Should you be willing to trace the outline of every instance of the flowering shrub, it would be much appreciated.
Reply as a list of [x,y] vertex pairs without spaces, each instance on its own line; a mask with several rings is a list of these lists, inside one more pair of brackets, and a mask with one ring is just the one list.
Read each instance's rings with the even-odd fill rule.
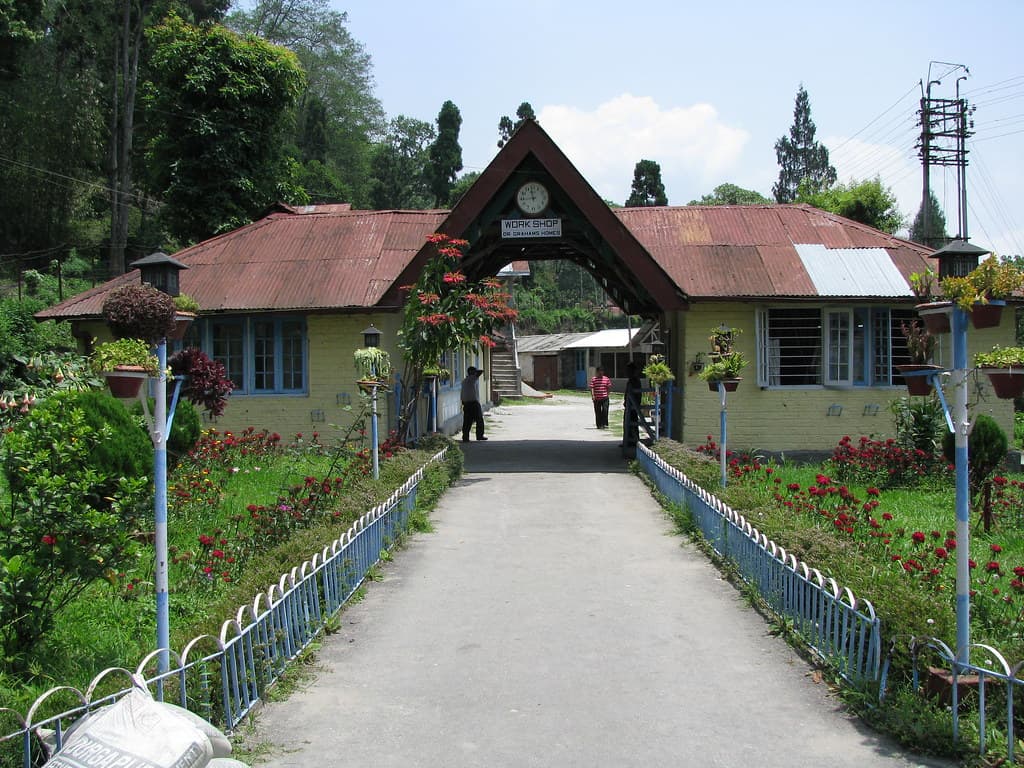
[[[56,615],[91,583],[110,575],[131,558],[132,538],[148,497],[148,478],[127,473],[107,473],[96,462],[119,437],[109,423],[96,428],[76,401],[77,392],[51,396],[29,419],[23,419],[4,435],[0,454],[11,495],[0,508],[0,584],[0,648],[13,667],[18,667],[31,649],[53,626]],[[115,403],[125,422],[129,421],[126,411]],[[129,422],[123,433],[128,434],[137,428]]]
[[948,476],[950,468],[941,455],[916,448],[904,447],[892,438],[877,440],[862,436],[855,445],[849,436],[843,436],[827,463],[828,471],[842,482],[875,485],[884,488],[912,486],[930,478]]
[[424,369],[443,368],[444,355],[461,349],[494,348],[494,331],[517,317],[517,311],[509,306],[510,296],[497,278],[489,278],[476,282],[470,282],[461,267],[464,250],[470,243],[442,233],[435,233],[426,237],[436,254],[426,262],[415,285],[409,287],[402,327],[399,333],[399,345],[411,370],[406,378],[416,396],[409,398],[407,407],[400,416],[401,433],[416,406]]
[[105,320],[115,337],[139,339],[153,345],[174,331],[175,304],[172,297],[148,284],[129,284],[121,287],[111,292],[104,301],[102,311]]

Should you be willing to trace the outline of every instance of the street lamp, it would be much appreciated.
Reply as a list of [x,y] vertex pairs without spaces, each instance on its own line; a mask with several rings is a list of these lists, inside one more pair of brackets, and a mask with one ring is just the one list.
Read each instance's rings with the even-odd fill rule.
[[[378,416],[377,399],[378,395],[380,371],[374,369],[372,381],[369,385],[371,393],[371,430],[372,452],[372,473],[374,480],[379,479]],[[372,323],[362,332],[364,339],[364,347],[369,348],[380,347],[381,332]]]
[[[969,470],[968,437],[970,430],[967,403],[968,398],[967,335],[968,314],[954,302],[951,309],[951,322],[953,365],[953,383],[956,393],[950,428],[954,433],[955,459],[956,557],[956,602],[957,660],[959,664],[967,664],[969,660],[970,626],[969,517]],[[964,276],[978,266],[980,257],[990,252],[962,240],[954,240],[930,256],[939,260],[939,278],[947,276]]]
[[[157,344],[157,354],[159,362],[159,373],[156,381],[154,411],[150,434],[154,447],[155,574],[156,618],[157,649],[161,651],[158,662],[159,671],[164,674],[169,668],[167,653],[170,647],[169,628],[167,517],[167,432],[169,428],[169,418],[173,420],[173,410],[168,416],[167,405],[167,350],[166,337],[162,337]],[[130,266],[139,268],[142,282],[149,284],[173,297],[179,295],[178,272],[189,267],[163,253],[158,252],[131,263]]]

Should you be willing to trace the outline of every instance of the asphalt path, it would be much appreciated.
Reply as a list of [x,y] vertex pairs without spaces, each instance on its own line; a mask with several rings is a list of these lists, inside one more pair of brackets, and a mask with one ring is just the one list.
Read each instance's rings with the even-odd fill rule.
[[678,535],[642,481],[628,472],[615,434],[596,429],[588,400],[555,398],[534,404],[498,407],[488,415],[488,441],[465,444],[466,472],[433,512],[433,533],[415,535],[382,570],[383,578],[369,584],[365,598],[343,611],[340,631],[325,638],[314,680],[285,700],[265,705],[248,740],[263,747],[257,764],[274,768],[325,766],[521,768],[527,766],[707,766],[776,768],[953,765],[908,755],[849,715],[807,663],[782,641],[694,546]]

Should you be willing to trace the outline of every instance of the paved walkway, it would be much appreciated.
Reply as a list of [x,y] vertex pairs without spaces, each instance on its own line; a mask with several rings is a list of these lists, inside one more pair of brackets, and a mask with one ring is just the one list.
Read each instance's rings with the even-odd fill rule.
[[627,472],[613,433],[595,430],[589,401],[568,398],[497,409],[488,419],[489,442],[466,444],[466,475],[442,500],[433,517],[435,532],[415,536],[368,588],[366,598],[343,612],[341,631],[327,638],[318,657],[322,667],[315,682],[283,702],[268,704],[258,716],[255,739],[272,747],[259,763],[273,768],[339,766],[480,768],[677,766],[785,768],[949,765],[907,756],[854,720],[785,643],[769,634],[767,625],[694,547],[672,533],[670,524],[641,481]]

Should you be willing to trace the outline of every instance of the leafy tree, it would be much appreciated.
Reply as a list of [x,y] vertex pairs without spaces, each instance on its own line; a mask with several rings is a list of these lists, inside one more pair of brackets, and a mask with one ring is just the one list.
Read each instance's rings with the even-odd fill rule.
[[714,188],[711,194],[705,194],[698,200],[691,200],[689,205],[717,206],[726,205],[760,205],[771,204],[770,200],[755,191],[742,188],[730,183],[724,183]]
[[517,109],[515,123],[509,116],[502,116],[499,122],[499,139],[497,145],[500,148],[504,146],[518,127],[527,119],[536,120],[536,116],[532,107],[529,102],[522,102]]
[[[329,0],[258,0],[250,10],[237,10],[229,15],[224,24],[241,34],[253,34],[293,51],[297,56],[307,77],[306,88],[300,100],[295,141],[304,163],[318,160],[329,177],[345,180],[339,195],[358,205],[368,205],[371,182],[372,137],[380,136],[385,131],[385,114],[380,102],[373,94],[372,60],[363,45],[353,38],[347,28],[347,13],[332,10]],[[309,188],[312,198],[322,199]],[[317,133],[321,129],[323,146]]]
[[450,192],[449,199],[450,204],[454,205],[461,199],[480,176],[480,172],[476,171],[472,171],[462,175],[453,185]]
[[147,85],[145,99],[155,130],[150,133],[147,148],[151,162],[149,183],[166,201],[165,219],[172,233],[184,241],[197,241],[246,222],[276,199],[303,200],[291,183],[294,167],[282,149],[288,118],[305,81],[295,55],[257,38],[242,39],[222,26],[193,27],[174,15],[147,33],[153,48],[150,64],[152,79]]
[[391,120],[383,142],[377,145],[372,159],[372,171],[373,179],[370,196],[372,207],[377,210],[396,209],[426,209],[432,205],[432,195],[425,182],[428,159],[428,148],[435,138],[434,127],[424,121],[400,115]]
[[852,181],[834,185],[824,190],[813,192],[808,191],[805,185],[801,185],[796,201],[809,204],[813,206],[892,234],[902,227],[904,219],[898,208],[896,198],[891,189],[883,186],[879,176],[872,180],[860,182]]
[[788,136],[781,137],[774,145],[780,170],[779,178],[772,191],[777,203],[788,203],[794,201],[802,184],[811,192],[827,189],[837,180],[836,170],[830,164],[827,148],[815,140],[816,127],[811,118],[811,110],[807,92],[801,84],[797,93],[794,111],[794,121]]
[[435,198],[435,207],[444,207],[449,204],[453,185],[462,166],[462,154],[458,139],[462,120],[458,107],[451,100],[444,102],[436,121],[438,128],[436,140],[431,144],[428,152],[429,160],[426,171],[428,183]]
[[[933,248],[939,248],[949,242],[949,237],[946,231],[946,222],[944,213],[934,193],[929,189],[927,201],[922,203],[911,225],[909,235],[910,239]],[[925,221],[925,214],[927,210],[927,225]]]
[[660,165],[656,162],[651,160],[640,160],[635,166],[631,192],[626,202],[626,207],[647,206],[663,206],[669,204],[662,181]]

